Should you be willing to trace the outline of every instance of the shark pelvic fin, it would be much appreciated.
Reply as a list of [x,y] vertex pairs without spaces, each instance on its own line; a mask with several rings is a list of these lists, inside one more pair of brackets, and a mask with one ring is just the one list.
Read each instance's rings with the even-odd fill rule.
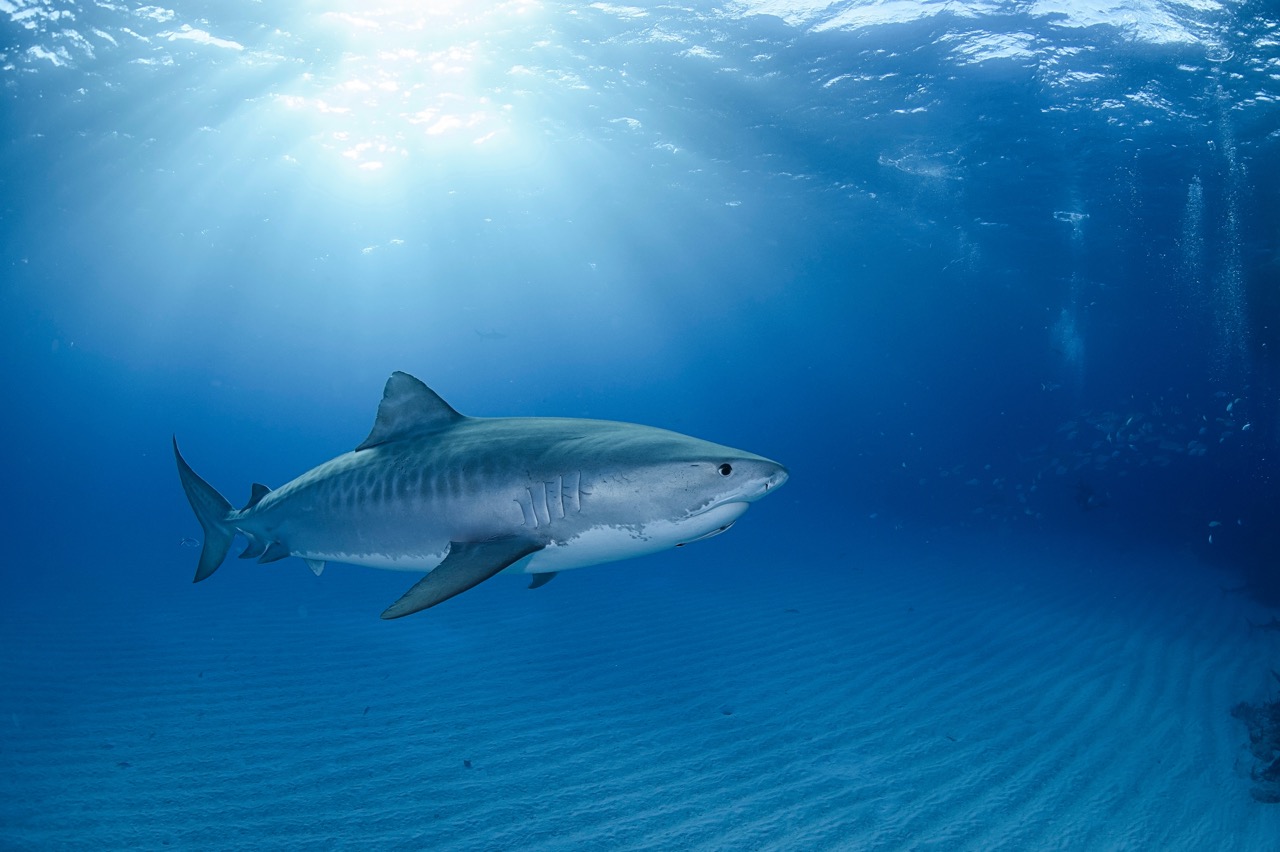
[[543,548],[544,544],[520,538],[505,538],[482,542],[452,542],[445,560],[382,613],[382,619],[394,619],[431,607],[473,587],[500,572],[524,557]]
[[466,419],[420,380],[406,373],[397,371],[387,381],[373,428],[368,437],[356,448],[356,452],[386,443],[429,434]]
[[175,436],[173,440],[173,448],[182,486],[189,502],[205,534],[194,582],[203,580],[215,572],[225,558],[235,535],[235,529],[227,521],[233,510],[229,502],[190,468],[179,451]]
[[304,561],[311,570],[316,576],[320,576],[325,568],[326,562],[323,560],[304,558]]
[[528,589],[535,589],[545,585],[551,581],[556,576],[558,572],[543,572],[532,574],[530,583]]

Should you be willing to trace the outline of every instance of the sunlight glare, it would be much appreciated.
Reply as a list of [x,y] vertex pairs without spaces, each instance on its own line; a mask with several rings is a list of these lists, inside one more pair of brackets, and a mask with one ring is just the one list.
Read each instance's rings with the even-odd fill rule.
[[501,37],[513,19],[538,12],[538,0],[438,0],[429,3],[395,0],[358,4],[331,2],[304,3],[293,31],[300,40],[328,45],[328,53],[284,90],[275,92],[273,102],[295,127],[302,118],[308,140],[322,152],[367,173],[426,154],[436,163],[445,152],[457,156],[504,141],[514,145],[509,104],[501,102],[512,63],[503,62]]

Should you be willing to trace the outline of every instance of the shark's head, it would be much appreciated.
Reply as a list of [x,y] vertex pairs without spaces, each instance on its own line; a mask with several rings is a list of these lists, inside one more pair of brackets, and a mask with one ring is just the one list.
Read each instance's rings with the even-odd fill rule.
[[644,538],[677,546],[710,537],[728,529],[753,503],[777,489],[788,480],[788,470],[778,463],[758,455],[676,433],[646,427],[628,426],[629,432],[612,434],[612,445],[602,455],[612,457],[605,467],[607,473],[593,481],[591,502],[626,517],[642,530]]
[[769,459],[718,445],[708,445],[720,452],[709,460],[684,462],[683,476],[678,477],[685,490],[698,504],[691,506],[690,514],[695,515],[729,503],[750,503],[762,498],[787,481],[789,473],[784,466]]
[[745,512],[751,503],[771,493],[787,481],[789,474],[785,467],[769,459],[718,445],[709,445],[721,451],[713,460],[686,463],[683,492],[688,498],[688,515],[677,523],[682,536],[677,546],[708,538],[725,531]]
[[731,449],[717,461],[690,463],[687,472],[690,487],[685,493],[695,497],[686,518],[676,522],[678,533],[677,548],[718,535],[731,527],[754,502],[775,490],[787,481],[787,469],[771,459]]

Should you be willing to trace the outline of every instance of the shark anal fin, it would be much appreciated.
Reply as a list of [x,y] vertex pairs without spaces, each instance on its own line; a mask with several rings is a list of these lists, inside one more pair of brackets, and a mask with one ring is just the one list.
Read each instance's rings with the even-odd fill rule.
[[260,539],[250,537],[248,543],[244,550],[239,556],[240,559],[247,559],[256,558],[262,556],[266,549],[266,544]]
[[557,572],[544,572],[532,574],[530,583],[528,589],[535,589],[547,584],[556,576]]
[[269,563],[283,559],[291,555],[288,547],[284,544],[278,541],[271,541],[265,549],[265,550],[259,558],[259,563]]
[[473,587],[500,572],[524,557],[543,548],[543,544],[525,539],[514,537],[481,542],[451,542],[448,553],[443,562],[382,613],[382,619],[394,619],[431,607]]
[[316,576],[320,576],[325,568],[326,562],[323,560],[304,558],[304,561],[311,570]]

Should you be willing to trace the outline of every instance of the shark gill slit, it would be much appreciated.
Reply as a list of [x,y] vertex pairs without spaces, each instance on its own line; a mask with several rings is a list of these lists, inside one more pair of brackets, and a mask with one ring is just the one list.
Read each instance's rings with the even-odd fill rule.
[[521,508],[524,518],[524,526],[531,526],[536,529],[539,525],[537,516],[534,507],[533,494],[531,489],[526,488],[526,494],[528,498],[527,505],[524,500],[517,500]]
[[531,490],[531,497],[533,501],[533,507],[535,515],[539,522],[549,526],[551,522],[545,483],[541,483],[537,489]]
[[581,486],[581,471],[573,473],[572,478],[573,482],[570,493],[570,507],[574,513],[581,513],[581,499],[582,495]]
[[556,481],[544,483],[549,505],[549,515],[554,512],[554,518],[565,519],[565,514],[563,487],[563,475],[557,477]]

